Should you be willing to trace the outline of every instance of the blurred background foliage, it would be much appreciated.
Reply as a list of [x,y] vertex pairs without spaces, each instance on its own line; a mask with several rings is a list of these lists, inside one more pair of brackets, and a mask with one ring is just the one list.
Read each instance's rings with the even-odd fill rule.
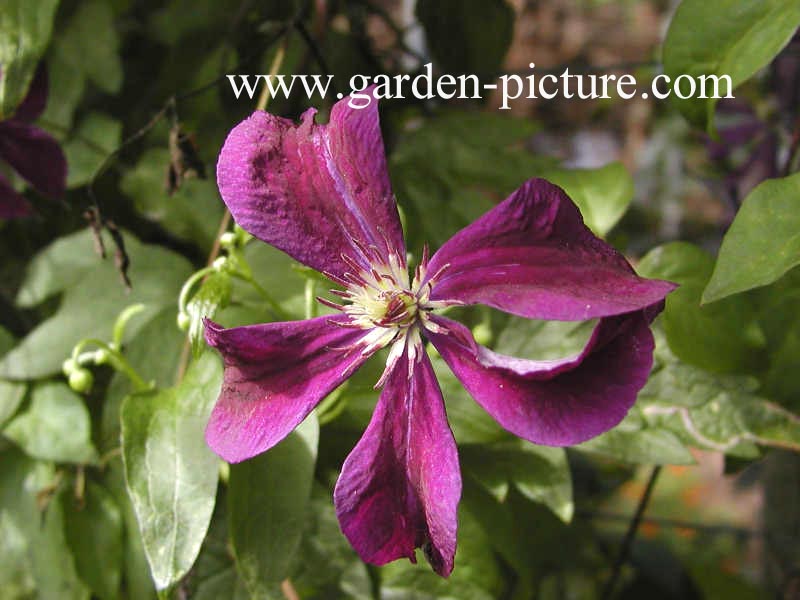
[[[800,139],[800,8],[791,0],[477,0],[7,0],[0,5],[0,114],[13,114],[40,60],[47,64],[50,83],[48,107],[37,123],[59,139],[68,161],[68,194],[55,204],[27,191],[36,215],[0,224],[0,598],[349,598],[424,599],[798,598],[800,591],[800,315],[800,177],[797,164]],[[377,569],[360,562],[338,529],[330,494],[342,461],[363,431],[376,400],[374,362],[331,395],[298,431],[273,450],[241,465],[225,466],[204,446],[203,427],[219,387],[220,365],[200,340],[200,319],[209,315],[227,326],[310,316],[326,285],[282,254],[237,234],[223,246],[227,266],[199,275],[180,306],[189,336],[176,326],[179,293],[189,277],[220,255],[219,234],[229,226],[213,177],[217,153],[229,129],[253,110],[254,101],[235,98],[224,75],[268,73],[277,53],[284,52],[280,73],[334,74],[336,91],[346,92],[352,74],[415,73],[431,60],[437,73],[476,73],[489,82],[503,72],[537,73],[636,73],[642,86],[659,73],[731,73],[737,86],[735,101],[518,100],[501,113],[499,97],[457,101],[390,100],[380,106],[392,179],[413,256],[428,242],[435,247],[532,176],[547,177],[569,191],[591,228],[626,254],[642,275],[680,282],[656,325],[656,364],[637,404],[619,428],[569,450],[533,446],[510,436],[475,405],[437,356],[433,358],[459,448],[464,481],[456,571],[447,581],[404,560]],[[584,344],[591,324],[531,322],[472,308],[460,315],[496,351],[537,358],[561,357]],[[67,386],[60,367],[86,337],[112,341],[111,358],[86,354],[94,383],[80,395]],[[113,232],[121,231],[132,289],[126,289],[120,263],[95,253],[87,209],[113,255]],[[295,119],[311,104],[326,114],[332,100],[298,94],[271,100],[270,111]],[[117,315],[138,302],[145,308],[122,324]]]

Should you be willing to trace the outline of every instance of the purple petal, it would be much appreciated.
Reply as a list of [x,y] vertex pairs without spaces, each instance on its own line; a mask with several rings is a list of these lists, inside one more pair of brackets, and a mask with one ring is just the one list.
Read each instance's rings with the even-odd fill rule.
[[304,321],[270,323],[225,329],[210,321],[206,321],[206,340],[222,354],[225,367],[222,388],[206,430],[206,438],[210,448],[230,463],[240,462],[267,450],[282,440],[304,419],[325,396],[337,387],[368,358],[357,349],[347,352],[344,348],[352,347],[364,335],[365,331],[337,326],[348,319],[343,316],[324,316]]
[[443,317],[432,317],[435,323],[446,330],[446,334],[427,332],[427,336],[464,386],[478,403],[502,426],[516,435],[537,444],[563,446],[580,443],[609,430],[620,422],[634,403],[638,392],[645,383],[651,368],[654,344],[648,323],[655,310],[602,319],[582,352],[576,356],[557,361],[534,361],[499,355],[477,344],[466,327]]
[[38,191],[44,195],[53,198],[61,197],[65,189],[67,166],[65,157],[57,141],[47,133],[36,127],[12,119],[0,123],[0,157],[7,162]]
[[333,107],[329,124],[323,125],[314,124],[314,109],[307,111],[299,124],[262,112],[255,112],[231,131],[220,154],[217,169],[217,179],[221,195],[237,223],[252,234],[284,251],[297,260],[317,270],[340,276],[352,270],[342,258],[343,253],[369,267],[358,249],[374,246],[385,262],[391,250],[404,259],[405,253],[401,227],[388,176],[376,102],[363,109],[350,109],[345,98]]
[[404,556],[415,562],[415,547],[422,547],[434,570],[444,577],[452,571],[456,545],[457,507],[461,491],[461,480],[455,441],[448,425],[441,393],[428,357],[423,351],[409,379],[407,355],[400,359],[390,374],[369,425],[361,439],[345,461],[334,492],[334,500],[342,531],[364,561],[380,565]]
[[48,80],[47,71],[44,63],[41,63],[38,68],[31,82],[26,96],[17,108],[15,113],[12,119],[31,122],[38,118],[42,113],[46,107],[48,92]]
[[622,255],[597,237],[584,225],[579,211],[562,189],[542,179],[531,179],[507,199],[458,233],[441,247],[429,263],[427,275],[436,278],[430,300],[453,301],[467,304],[482,303],[523,317],[547,320],[582,320],[631,312],[658,303],[676,286],[671,283],[638,277]]
[[25,198],[15,190],[4,176],[0,172],[0,220],[12,219],[27,216],[32,213],[32,208]]

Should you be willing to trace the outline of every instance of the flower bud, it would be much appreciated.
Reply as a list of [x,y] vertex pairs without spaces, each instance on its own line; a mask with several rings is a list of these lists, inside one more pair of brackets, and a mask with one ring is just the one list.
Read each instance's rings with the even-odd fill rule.
[[70,388],[74,391],[80,393],[85,393],[89,392],[94,382],[93,374],[89,370],[82,368],[78,368],[71,373],[68,380]]
[[68,377],[75,371],[79,368],[78,362],[71,358],[67,358],[62,364],[62,371],[64,375]]
[[96,365],[103,365],[108,363],[110,359],[110,353],[105,349],[102,348],[95,351],[93,359]]
[[189,329],[191,323],[191,319],[189,315],[184,312],[180,312],[177,317],[177,325],[180,330],[185,331]]
[[237,241],[237,235],[233,232],[225,232],[220,236],[219,240],[222,247],[227,248],[231,247],[235,245]]
[[215,270],[219,271],[220,270],[224,267],[227,262],[227,257],[225,256],[220,256],[213,261],[212,266]]
[[477,343],[485,346],[491,343],[493,336],[490,326],[486,323],[480,323],[472,329],[472,333],[474,338]]

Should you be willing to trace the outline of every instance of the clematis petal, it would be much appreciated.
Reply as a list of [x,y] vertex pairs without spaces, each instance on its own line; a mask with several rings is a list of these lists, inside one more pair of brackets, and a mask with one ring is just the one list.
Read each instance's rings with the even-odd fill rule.
[[430,300],[469,304],[482,303],[519,316],[547,320],[582,320],[631,312],[658,303],[676,286],[669,282],[639,278],[621,254],[597,237],[584,225],[578,209],[561,188],[541,179],[532,179],[524,184],[507,199],[448,240],[431,259],[427,269],[427,277],[436,277],[430,296]]
[[376,100],[364,109],[351,109],[346,98],[334,105],[328,125],[315,124],[313,108],[303,114],[300,125],[264,112],[255,112],[231,131],[222,149],[217,166],[217,179],[221,195],[237,223],[252,234],[312,268],[340,277],[352,269],[341,255],[357,260],[367,271],[372,258],[363,255],[373,247],[386,265],[391,251],[406,260],[402,231],[388,176]]
[[45,64],[41,62],[31,82],[26,96],[18,106],[12,119],[31,122],[38,118],[42,113],[46,107],[48,92],[48,77]]
[[14,189],[6,178],[0,172],[0,219],[11,219],[26,216],[32,214],[32,208],[26,199]]
[[461,480],[455,441],[448,425],[441,393],[427,355],[423,351],[418,354],[410,377],[407,353],[395,364],[383,389],[370,423],[361,439],[345,461],[334,492],[334,500],[342,531],[363,560],[378,566],[403,556],[415,561],[415,547],[422,547],[434,570],[444,577],[452,571],[456,545],[457,507],[461,491]]
[[225,329],[213,322],[206,320],[206,341],[222,354],[225,367],[222,388],[206,430],[206,438],[210,447],[228,462],[240,462],[267,450],[279,442],[301,423],[320,401],[355,371],[369,357],[359,351],[358,342],[364,334],[363,330],[340,327],[348,319],[344,316],[324,317],[302,321],[270,323]]
[[534,361],[500,355],[477,344],[466,327],[443,317],[431,317],[442,333],[427,331],[426,335],[474,399],[502,426],[519,437],[541,445],[562,446],[580,443],[609,430],[620,422],[634,403],[638,392],[644,385],[651,369],[654,343],[648,324],[657,311],[653,310],[602,319],[582,352],[575,356],[556,361]]
[[56,198],[62,195],[66,186],[67,163],[64,155],[57,141],[47,133],[38,128],[22,122],[8,120],[0,123],[0,157],[7,162],[40,193],[49,197]]

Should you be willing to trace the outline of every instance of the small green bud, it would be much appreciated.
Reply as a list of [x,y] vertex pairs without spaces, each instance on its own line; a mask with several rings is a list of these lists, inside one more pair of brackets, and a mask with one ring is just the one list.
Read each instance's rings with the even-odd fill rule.
[[105,349],[101,348],[94,352],[94,360],[95,364],[100,365],[108,364],[110,360],[110,353]]
[[476,342],[484,346],[490,344],[493,338],[493,335],[490,326],[486,323],[480,323],[473,328],[472,331],[473,336]]
[[228,260],[226,256],[220,256],[213,261],[212,266],[215,270],[219,271],[224,268]]
[[184,312],[180,312],[177,317],[177,324],[178,328],[182,331],[187,331],[189,328],[191,323],[191,319],[189,315]]
[[82,368],[78,368],[71,373],[68,380],[70,388],[76,392],[81,393],[85,393],[89,392],[94,382],[93,374],[89,370]]
[[62,367],[62,371],[64,375],[68,377],[75,371],[80,368],[76,360],[69,358],[63,362]]
[[237,241],[237,235],[233,232],[225,232],[220,236],[219,240],[222,247],[227,248],[231,247],[235,245]]

